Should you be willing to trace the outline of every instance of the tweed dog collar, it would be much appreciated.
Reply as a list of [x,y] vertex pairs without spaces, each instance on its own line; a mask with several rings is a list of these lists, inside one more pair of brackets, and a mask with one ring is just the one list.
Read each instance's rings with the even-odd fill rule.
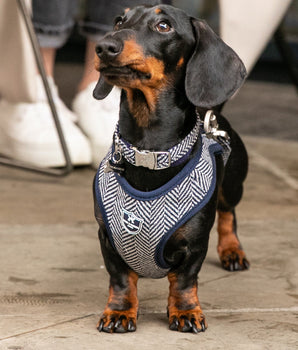
[[224,130],[218,130],[218,126],[216,118],[212,110],[208,110],[202,122],[197,111],[197,120],[195,125],[191,131],[180,143],[165,151],[158,151],[140,150],[138,149],[122,138],[119,132],[119,125],[117,124],[113,139],[112,153],[110,159],[106,160],[105,172],[114,171],[119,173],[123,173],[124,169],[122,166],[122,156],[131,164],[135,166],[142,166],[154,170],[160,170],[180,165],[185,163],[198,139],[198,135],[201,133],[206,134],[207,138],[212,139],[219,143],[223,149],[222,157],[223,155],[224,165],[227,161],[230,153],[229,136]]
[[113,146],[114,150],[114,154],[118,152],[130,163],[133,165],[146,167],[152,170],[160,170],[168,168],[173,166],[177,166],[183,163],[187,159],[191,152],[194,146],[197,141],[200,130],[202,126],[202,122],[199,116],[197,116],[197,120],[195,125],[191,131],[181,142],[169,149],[165,151],[158,152],[145,150],[140,150],[135,147],[121,137],[119,133],[119,127],[117,124],[116,129],[114,136],[114,142]]

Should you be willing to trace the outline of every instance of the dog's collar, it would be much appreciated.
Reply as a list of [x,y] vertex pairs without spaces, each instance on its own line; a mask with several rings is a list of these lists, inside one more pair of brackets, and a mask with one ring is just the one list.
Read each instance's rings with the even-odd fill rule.
[[119,127],[117,124],[114,135],[113,150],[113,159],[117,161],[121,156],[125,158],[126,161],[135,166],[142,166],[154,170],[160,170],[180,165],[184,163],[189,156],[198,138],[200,129],[203,123],[198,115],[197,120],[194,127],[191,131],[180,143],[165,151],[159,151],[139,150],[121,137],[119,133]]
[[117,124],[114,135],[111,159],[106,162],[105,172],[114,171],[121,174],[124,170],[123,163],[123,157],[131,164],[135,166],[142,166],[154,170],[160,170],[180,165],[186,162],[197,140],[200,133],[205,133],[208,138],[211,138],[220,144],[223,148],[223,155],[224,165],[226,163],[230,153],[230,139],[228,133],[218,129],[218,125],[216,117],[212,110],[207,111],[203,122],[200,118],[198,111],[196,109],[197,119],[196,124],[189,134],[179,143],[166,151],[159,151],[139,150],[121,137],[119,133],[119,125]]

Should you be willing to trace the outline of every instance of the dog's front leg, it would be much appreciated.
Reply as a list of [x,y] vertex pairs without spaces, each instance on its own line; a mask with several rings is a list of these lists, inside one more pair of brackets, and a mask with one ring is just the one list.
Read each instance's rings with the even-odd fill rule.
[[102,234],[99,234],[103,256],[105,261],[105,264],[110,276],[109,298],[105,308],[101,316],[97,325],[97,330],[112,333],[119,333],[132,332],[136,330],[136,324],[138,309],[137,287],[138,275],[129,268],[111,246],[106,236]]
[[[178,267],[171,270],[168,275],[168,279],[170,283],[169,289],[168,306],[169,327],[172,330],[184,332],[192,332],[197,333],[206,331],[207,323],[201,308],[198,296],[198,286],[197,281],[199,272],[207,253],[210,230],[214,222],[217,196],[217,190],[215,190],[213,196],[200,213],[192,217],[185,225],[180,227],[171,238],[167,244],[164,255],[167,261],[173,261],[173,265]],[[175,262],[175,254],[171,255],[172,250],[178,252],[180,247],[181,254],[176,254],[177,259]],[[176,246],[176,251],[172,248]]]
[[197,275],[190,279],[185,277],[185,275],[172,272],[167,275],[170,283],[168,303],[168,308],[169,326],[171,330],[186,332],[192,332],[196,333],[204,331],[208,327],[200,305],[197,293]]
[[111,333],[114,332],[119,333],[132,332],[136,330],[136,325],[138,305],[137,292],[137,282],[138,276],[131,270],[126,277],[122,276],[122,282],[115,281],[112,276],[110,280],[109,296],[107,304],[101,317],[97,325],[97,330]]

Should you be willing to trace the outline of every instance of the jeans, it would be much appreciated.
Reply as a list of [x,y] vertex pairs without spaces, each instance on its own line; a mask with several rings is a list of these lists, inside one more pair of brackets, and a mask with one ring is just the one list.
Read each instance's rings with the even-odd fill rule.
[[[33,16],[33,24],[41,47],[59,48],[65,44],[72,30],[75,23],[75,19],[78,13],[79,0],[32,0]],[[81,34],[91,41],[96,41],[101,38],[104,34],[112,29],[113,20],[117,15],[122,13],[124,8],[133,7],[140,4],[155,5],[162,2],[158,0],[86,0],[86,8],[84,20],[79,21],[79,29]]]

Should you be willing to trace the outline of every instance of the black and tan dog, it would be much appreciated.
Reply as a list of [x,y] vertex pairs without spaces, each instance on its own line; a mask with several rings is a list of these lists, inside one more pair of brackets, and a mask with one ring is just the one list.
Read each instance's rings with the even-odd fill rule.
[[[151,7],[140,6],[131,10],[127,9],[124,15],[116,19],[114,30],[106,35],[98,44],[96,49],[97,57],[96,67],[100,73],[100,79],[94,91],[94,98],[104,99],[115,85],[122,88],[119,122],[114,138],[113,147],[101,166],[94,183],[95,193],[95,215],[100,227],[99,235],[103,257],[110,276],[109,300],[97,326],[99,331],[124,333],[135,331],[138,311],[137,284],[139,275],[158,277],[160,271],[167,275],[170,285],[168,303],[169,329],[185,332],[202,332],[208,327],[197,296],[197,277],[207,252],[210,231],[215,219],[216,209],[218,213],[218,253],[223,268],[232,271],[248,269],[249,265],[236,233],[235,207],[241,199],[244,181],[247,171],[247,153],[240,138],[220,114],[216,113],[219,129],[226,131],[230,138],[231,153],[225,165],[216,141],[209,147],[215,151],[208,153],[201,151],[209,143],[198,128],[198,110],[203,118],[206,111],[223,103],[240,87],[246,75],[246,71],[239,57],[202,21],[190,17],[181,10],[165,5]],[[192,175],[193,179],[186,187],[196,187],[198,192],[203,191],[200,186],[210,185],[201,202],[194,197],[196,209],[189,204],[191,213],[181,214],[189,198],[172,197],[173,193],[185,183],[185,169],[194,169],[195,159],[201,160],[201,153],[207,154],[205,164],[213,175],[213,179],[205,175]],[[159,234],[162,227],[167,226],[158,220],[170,221],[177,211],[180,216],[156,243],[145,221],[152,220],[154,234]],[[142,236],[141,230],[147,231],[156,251],[150,254]],[[173,200],[161,199],[159,189],[172,191],[169,195]],[[121,208],[124,196],[131,207]],[[110,196],[109,187],[118,195]],[[132,249],[132,257],[124,255]],[[150,273],[155,267],[159,272]],[[133,199],[140,200],[136,205]],[[172,207],[167,209],[168,201]]]

